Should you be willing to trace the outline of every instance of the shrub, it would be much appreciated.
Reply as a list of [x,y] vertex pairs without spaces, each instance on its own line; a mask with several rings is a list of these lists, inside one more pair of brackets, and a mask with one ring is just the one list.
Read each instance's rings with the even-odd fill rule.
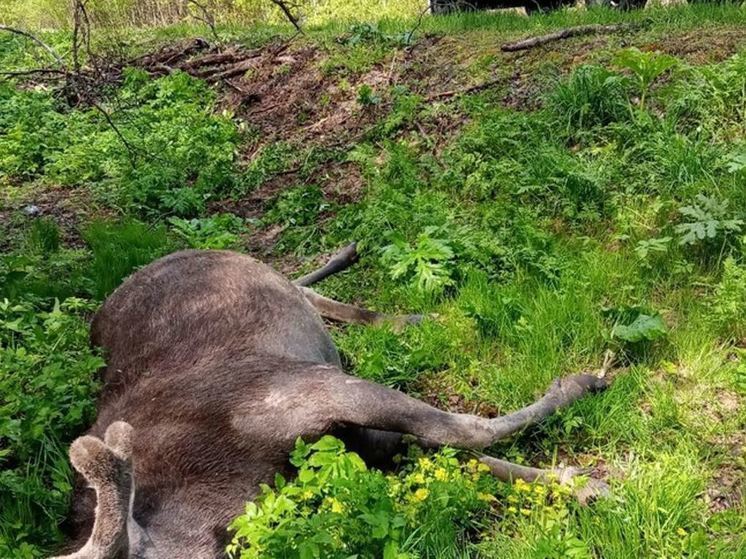
[[97,386],[95,373],[104,363],[89,345],[85,314],[93,310],[94,306],[79,299],[70,298],[51,306],[32,300],[0,300],[0,392],[3,398],[0,411],[0,557],[35,557],[60,538],[58,524],[67,512],[72,476],[65,447],[92,420],[94,411],[93,396]]
[[96,109],[61,112],[55,105],[50,94],[21,92],[0,86],[0,170],[11,176],[25,178],[43,174],[49,179],[64,186],[95,185],[96,192],[110,204],[149,213],[167,212],[178,215],[192,215],[202,211],[206,200],[229,191],[233,184],[235,147],[238,141],[238,132],[228,115],[216,116],[211,111],[214,95],[205,83],[178,72],[153,82],[143,71],[125,71],[124,87],[101,109],[108,112],[108,120]]
[[298,469],[297,479],[289,482],[277,475],[274,489],[263,485],[262,493],[255,503],[247,503],[246,512],[231,523],[234,538],[228,548],[230,556],[248,559],[261,557],[274,558],[368,558],[401,559],[419,557],[453,557],[457,555],[456,543],[468,533],[478,528],[490,511],[497,485],[486,467],[474,460],[462,465],[450,449],[431,456],[412,459],[398,474],[385,474],[367,467],[357,454],[345,451],[343,442],[326,435],[312,446],[298,440],[290,460]]
[[43,93],[16,90],[5,84],[0,84],[0,174],[22,179],[34,177],[43,170],[54,150],[59,149],[59,144],[63,143],[64,118],[56,110],[54,102],[50,95]]

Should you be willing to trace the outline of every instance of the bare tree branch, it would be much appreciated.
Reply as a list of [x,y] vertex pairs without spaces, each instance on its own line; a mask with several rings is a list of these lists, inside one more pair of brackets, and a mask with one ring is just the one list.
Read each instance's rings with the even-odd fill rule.
[[304,34],[299,22],[298,18],[292,12],[290,8],[284,0],[271,0],[272,3],[279,7],[286,17],[295,28],[298,33]]
[[0,31],[5,31],[26,37],[33,41],[43,48],[46,52],[52,56],[59,65],[64,67],[65,63],[61,57],[50,46],[34,35],[26,31],[16,28],[4,25],[0,25]]
[[199,21],[201,21],[207,25],[215,39],[216,43],[220,43],[220,39],[216,29],[215,19],[213,14],[207,7],[206,5],[202,4],[196,0],[187,0],[187,4],[193,4],[201,12],[202,16],[198,16],[192,13],[189,14]]

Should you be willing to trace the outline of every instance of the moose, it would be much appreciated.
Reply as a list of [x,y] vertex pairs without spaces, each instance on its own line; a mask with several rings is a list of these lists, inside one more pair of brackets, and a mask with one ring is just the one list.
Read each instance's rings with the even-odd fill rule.
[[[64,559],[184,558],[207,559],[224,557],[228,535],[226,526],[258,492],[260,483],[271,483],[276,472],[293,475],[288,457],[298,436],[310,442],[328,433],[337,436],[366,460],[380,463],[400,452],[405,434],[426,447],[448,446],[478,450],[534,424],[586,394],[606,387],[605,379],[588,373],[557,379],[542,398],[522,409],[493,419],[439,410],[398,391],[346,374],[322,318],[344,322],[416,324],[423,316],[390,316],[328,299],[308,286],[351,265],[358,258],[353,243],[318,270],[293,282],[249,256],[227,251],[184,251],[171,254],[135,272],[106,300],[92,321],[91,339],[106,352],[96,424],[69,446],[70,461],[78,473],[70,516],[70,553]],[[567,483],[580,472],[572,468],[535,469],[482,455],[493,474],[503,479],[545,480],[552,475]]]

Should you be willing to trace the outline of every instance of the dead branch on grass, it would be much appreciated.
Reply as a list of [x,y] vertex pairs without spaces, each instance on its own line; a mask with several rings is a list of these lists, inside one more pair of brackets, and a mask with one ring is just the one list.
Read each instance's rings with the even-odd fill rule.
[[592,24],[562,29],[555,32],[539,36],[532,37],[516,42],[503,44],[500,49],[505,52],[512,52],[529,49],[549,43],[577,36],[596,34],[609,34],[634,28],[634,24],[616,24],[608,25]]

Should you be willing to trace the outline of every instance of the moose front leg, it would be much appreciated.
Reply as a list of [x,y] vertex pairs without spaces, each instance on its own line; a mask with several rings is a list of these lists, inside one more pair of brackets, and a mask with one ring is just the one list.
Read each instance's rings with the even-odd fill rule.
[[103,441],[93,436],[84,436],[75,440],[70,447],[70,459],[75,468],[95,490],[97,501],[94,524],[89,539],[81,549],[74,553],[56,559],[116,559],[128,557],[129,544],[127,527],[132,486],[132,429],[129,424],[122,422],[115,422],[108,427]]
[[584,475],[585,471],[572,467],[543,469],[520,465],[485,455],[480,455],[479,460],[490,468],[491,474],[500,480],[511,483],[518,479],[531,483],[549,483],[554,481],[561,484],[570,486],[576,499],[583,505],[600,496],[608,495],[609,487],[604,481],[592,478],[585,479],[582,483],[577,483],[577,478]]
[[325,377],[326,393],[332,416],[339,423],[414,435],[427,444],[438,445],[448,445],[460,448],[482,449],[524,428],[535,424],[590,392],[601,390],[607,386],[605,380],[589,374],[576,375],[555,380],[548,392],[536,402],[513,413],[492,420],[473,415],[444,412],[406,395],[401,392],[346,375],[333,368],[324,367],[326,371]]

